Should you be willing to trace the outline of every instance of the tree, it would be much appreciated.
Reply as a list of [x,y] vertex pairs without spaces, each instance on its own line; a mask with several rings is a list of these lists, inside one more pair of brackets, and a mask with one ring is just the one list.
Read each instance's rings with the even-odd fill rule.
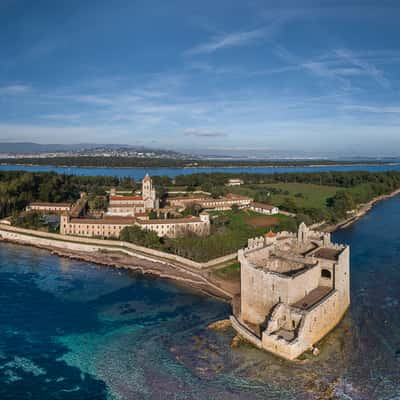
[[103,196],[91,196],[88,201],[89,207],[90,209],[100,211],[105,211],[107,208],[107,201],[105,197]]
[[224,195],[225,193],[225,192],[224,188],[220,187],[213,187],[210,191],[212,197],[214,198],[218,198]]
[[202,210],[202,206],[200,204],[196,203],[191,203],[187,205],[183,211],[182,214],[186,216],[192,215],[194,216],[198,216]]
[[287,197],[281,205],[281,208],[284,210],[295,213],[297,212],[297,206],[293,199]]
[[46,225],[41,214],[39,212],[33,211],[34,212],[25,213],[20,215],[13,219],[13,225],[24,228],[31,229],[38,229],[43,227]]
[[153,210],[151,210],[149,214],[149,219],[157,219],[158,217],[157,212]]
[[327,200],[327,206],[331,208],[334,213],[334,216],[341,218],[346,216],[346,212],[355,209],[356,204],[353,198],[350,193],[343,191],[338,191],[335,195]]
[[161,248],[161,243],[160,239],[155,232],[151,231],[147,231],[142,229],[138,226],[134,225],[134,226],[125,227],[120,234],[120,240],[125,241],[139,245],[147,247],[156,249]]
[[239,206],[237,204],[233,204],[231,208],[232,212],[234,213],[238,213],[239,211]]

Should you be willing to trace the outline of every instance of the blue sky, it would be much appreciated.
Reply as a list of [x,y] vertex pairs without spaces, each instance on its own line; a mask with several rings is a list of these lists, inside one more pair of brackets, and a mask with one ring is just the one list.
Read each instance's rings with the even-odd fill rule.
[[342,155],[400,155],[400,1],[227,1],[223,0],[181,1],[111,1],[0,0],[0,141],[33,141],[43,143],[70,143],[85,142],[134,144],[181,150],[193,149],[211,152],[240,152],[273,154]]

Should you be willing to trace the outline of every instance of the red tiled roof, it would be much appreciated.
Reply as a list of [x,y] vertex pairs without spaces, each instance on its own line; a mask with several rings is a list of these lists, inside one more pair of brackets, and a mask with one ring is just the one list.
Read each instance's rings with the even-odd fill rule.
[[187,218],[167,219],[159,219],[141,220],[136,221],[140,224],[173,224],[184,223],[188,223],[201,222],[200,218],[196,217],[192,217],[194,218]]
[[269,238],[273,238],[277,236],[276,233],[275,233],[270,230],[269,232],[264,235]]
[[105,217],[103,218],[74,218],[70,219],[70,222],[76,224],[110,224],[108,225],[114,224],[119,225],[117,224],[126,225],[131,225],[135,223],[136,219],[131,217]]
[[225,197],[229,199],[242,200],[253,200],[249,197],[240,195],[231,193],[228,193]]
[[71,207],[72,205],[72,203],[65,203],[67,202],[61,203],[41,202],[32,202],[28,205],[31,206],[35,206],[52,207]]
[[110,204],[110,208],[135,208],[139,205],[138,204],[124,203],[126,204],[122,203],[119,203],[121,204]]
[[258,203],[254,202],[250,204],[250,207],[259,208],[268,210],[272,210],[272,209],[276,208],[276,206],[260,203]]
[[171,197],[167,199],[170,201],[175,201],[173,200],[184,201],[203,201],[208,200],[213,198],[201,197],[182,196],[180,197]]
[[111,201],[115,201],[132,200],[143,200],[143,197],[141,196],[111,196],[110,199]]

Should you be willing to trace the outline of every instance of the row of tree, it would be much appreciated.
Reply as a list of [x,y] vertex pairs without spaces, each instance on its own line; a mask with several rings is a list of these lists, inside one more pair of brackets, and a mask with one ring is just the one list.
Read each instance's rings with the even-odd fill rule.
[[[348,188],[357,186],[366,183],[375,185],[376,187],[383,186],[397,185],[400,181],[400,171],[371,172],[365,171],[348,171],[346,172],[301,172],[279,173],[266,174],[256,173],[235,173],[234,176],[243,180],[246,185],[257,184],[290,183],[305,183]],[[172,185],[193,187],[200,188],[205,191],[210,191],[217,186],[222,186],[234,175],[230,173],[197,173],[188,175],[181,175],[174,178],[164,177],[156,177],[154,182],[166,185]]]

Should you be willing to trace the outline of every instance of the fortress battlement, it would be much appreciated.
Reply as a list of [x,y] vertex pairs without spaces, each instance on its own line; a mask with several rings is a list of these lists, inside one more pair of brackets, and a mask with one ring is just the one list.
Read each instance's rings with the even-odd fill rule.
[[286,232],[274,233],[270,232],[263,236],[250,239],[246,248],[239,250],[238,257],[241,264],[241,295],[240,306],[233,317],[236,322],[234,326],[239,332],[243,328],[246,332],[251,331],[257,339],[254,344],[287,359],[295,359],[305,351],[310,349],[339,323],[350,304],[349,247],[344,245],[332,243],[330,233],[312,231],[303,222],[299,227],[297,234]]

